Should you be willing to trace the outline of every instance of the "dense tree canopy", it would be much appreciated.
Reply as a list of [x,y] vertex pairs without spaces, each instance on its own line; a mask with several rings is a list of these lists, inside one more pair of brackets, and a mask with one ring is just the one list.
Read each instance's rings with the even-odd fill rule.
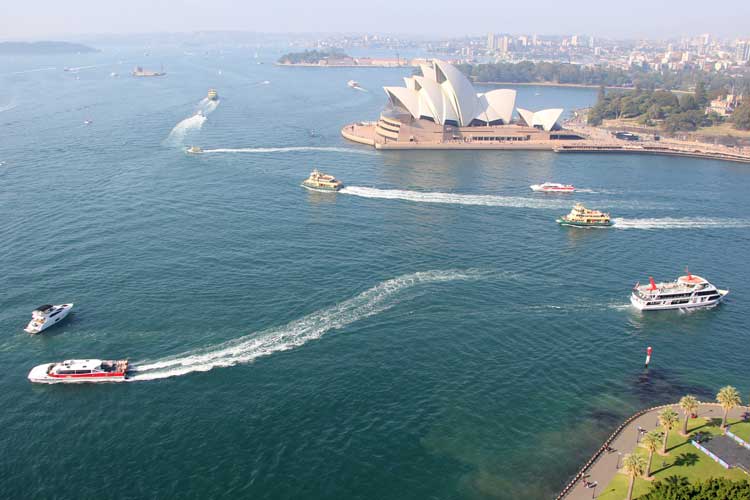
[[670,91],[658,90],[646,90],[638,88],[631,91],[621,91],[605,93],[601,89],[596,105],[590,109],[588,118],[590,125],[600,125],[604,119],[631,119],[636,118],[641,124],[654,125],[659,121],[667,132],[686,131],[693,131],[704,126],[710,126],[721,120],[719,116],[705,114],[705,106],[700,102],[707,102],[706,89],[698,87],[695,92],[701,92],[698,96],[691,94],[684,95],[680,98]]
[[338,58],[348,57],[342,52],[334,50],[330,51],[320,50],[304,50],[306,51],[285,54],[279,58],[278,62],[284,64],[316,64],[320,61],[331,57]]
[[734,113],[732,117],[733,122],[736,129],[743,130],[750,130],[750,93],[744,101]]
[[517,63],[503,62],[487,64],[463,64],[458,67],[477,82],[542,83],[580,84],[631,87],[647,89],[666,89],[699,90],[699,103],[707,103],[709,98],[714,97],[733,87],[740,89],[744,86],[750,84],[750,72],[736,75],[715,72],[707,73],[698,69],[692,68],[675,71],[671,70],[652,71],[636,64],[626,70],[602,65],[589,66],[560,62],[539,62],[523,61]]
[[640,496],[638,500],[714,500],[718,499],[727,500],[747,500],[750,496],[750,484],[745,480],[735,482],[724,478],[714,478],[695,484],[690,483],[675,477],[662,481],[656,481],[648,494]]

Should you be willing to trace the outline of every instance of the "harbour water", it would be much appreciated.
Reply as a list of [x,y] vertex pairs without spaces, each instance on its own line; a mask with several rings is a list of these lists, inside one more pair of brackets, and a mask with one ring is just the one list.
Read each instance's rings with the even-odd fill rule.
[[[4,497],[11,498],[380,498],[550,498],[622,418],[645,406],[674,400],[689,391],[708,398],[723,384],[735,384],[747,397],[748,247],[750,243],[750,171],[747,166],[708,160],[639,156],[556,155],[550,152],[379,152],[345,142],[338,134],[343,123],[376,118],[385,100],[380,86],[399,83],[410,69],[284,68],[271,65],[278,53],[263,54],[258,65],[252,49],[190,54],[176,49],[144,58],[142,50],[108,47],[101,54],[2,59],[0,78],[0,367],[0,474]],[[687,267],[731,292],[726,303],[710,312],[639,314],[627,305],[635,281],[674,279]],[[85,357],[128,358],[137,369],[131,383],[91,386],[32,386],[25,377],[32,366],[49,361]],[[518,87],[518,106],[576,108],[594,102],[596,89]],[[584,230],[558,227],[553,221],[576,201],[613,212],[615,229]],[[21,331],[35,305],[75,302],[76,307],[67,322],[33,338]],[[348,188],[337,194],[307,192],[298,186],[314,167],[343,179]],[[573,196],[532,193],[528,185],[550,180],[586,188]],[[164,78],[133,78],[126,75],[134,64],[168,71]],[[649,344],[655,349],[649,373],[641,366]],[[210,87],[219,90],[219,104],[202,100]],[[189,145],[202,146],[205,155],[185,155]],[[358,80],[368,93],[346,87],[349,79]]]

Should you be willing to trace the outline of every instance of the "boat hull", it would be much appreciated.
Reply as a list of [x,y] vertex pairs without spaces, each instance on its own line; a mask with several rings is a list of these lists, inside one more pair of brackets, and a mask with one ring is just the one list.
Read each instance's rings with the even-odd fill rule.
[[716,290],[720,293],[717,299],[701,301],[702,297],[691,297],[686,303],[676,303],[678,299],[667,299],[661,300],[657,299],[652,301],[646,302],[637,297],[634,292],[630,295],[630,303],[636,308],[641,311],[670,310],[680,309],[683,310],[691,309],[712,308],[718,306],[729,292],[728,290]]
[[325,192],[329,193],[333,192],[337,192],[343,188],[343,186],[332,187],[318,186],[312,186],[308,185],[303,182],[300,186],[304,188],[312,191]]
[[48,317],[46,321],[39,326],[34,326],[34,321],[32,320],[23,330],[32,335],[38,334],[50,327],[60,322],[68,316],[74,304],[70,304],[62,304],[63,310],[58,314],[54,317]]
[[613,226],[613,222],[603,223],[590,223],[582,222],[568,221],[564,219],[557,219],[556,221],[559,225],[563,226],[582,227],[586,228],[595,227],[600,227],[604,228]]

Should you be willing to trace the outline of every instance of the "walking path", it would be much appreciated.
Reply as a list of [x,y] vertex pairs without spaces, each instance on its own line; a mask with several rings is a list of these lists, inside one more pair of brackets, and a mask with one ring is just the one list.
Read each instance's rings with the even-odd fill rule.
[[[604,490],[617,473],[624,455],[630,453],[635,449],[640,437],[639,427],[650,431],[659,427],[658,420],[658,413],[665,407],[672,406],[682,415],[677,404],[660,406],[637,413],[623,424],[597,452],[591,460],[589,464],[582,469],[568,487],[556,498],[568,500],[579,500],[595,498]],[[701,403],[697,412],[698,417],[721,418],[723,414],[722,408],[717,403]],[[739,407],[729,411],[729,419],[739,419],[747,408]],[[593,488],[588,488],[583,485],[582,476],[587,474],[587,481],[598,484]],[[616,451],[606,452],[607,445]]]

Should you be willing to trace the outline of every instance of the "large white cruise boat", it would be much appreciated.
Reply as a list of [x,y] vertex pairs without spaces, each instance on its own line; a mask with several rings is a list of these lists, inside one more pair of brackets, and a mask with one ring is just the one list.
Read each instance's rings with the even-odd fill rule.
[[719,289],[702,277],[688,273],[686,276],[681,276],[675,282],[655,283],[652,277],[648,278],[650,282],[647,286],[637,284],[633,289],[630,300],[633,305],[640,310],[658,310],[704,308],[713,307],[719,304],[730,291]]
[[67,316],[72,308],[74,304],[67,304],[53,305],[47,304],[40,306],[32,312],[32,319],[24,330],[28,333],[33,334],[37,334],[49,327],[59,322]]
[[31,382],[38,383],[83,383],[106,382],[118,382],[126,380],[128,369],[128,360],[112,360],[87,359],[83,360],[70,360],[54,363],[49,363],[36,366],[30,371],[28,378]]

